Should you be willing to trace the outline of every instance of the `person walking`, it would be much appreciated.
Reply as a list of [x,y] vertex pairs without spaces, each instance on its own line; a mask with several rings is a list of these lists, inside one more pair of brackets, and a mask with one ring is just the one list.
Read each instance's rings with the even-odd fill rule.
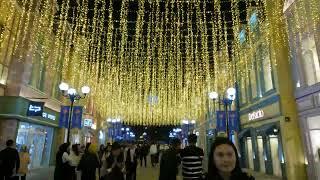
[[197,136],[194,134],[190,134],[188,137],[189,146],[188,146],[182,150],[180,154],[182,162],[182,170],[183,180],[201,180],[203,177],[203,169],[202,162],[204,155],[203,149],[200,148],[196,146],[197,140]]
[[149,152],[149,149],[147,145],[145,144],[143,144],[141,148],[140,155],[140,164],[142,168],[143,164],[143,160],[146,168],[147,166],[147,156]]
[[160,163],[160,173],[159,180],[174,180],[178,179],[176,177],[178,173],[178,168],[180,164],[180,158],[179,154],[181,147],[181,142],[178,138],[174,138],[171,143],[171,145],[169,149],[163,153]]
[[98,148],[96,144],[90,144],[89,146],[88,144],[88,149],[83,156],[82,156],[77,169],[80,171],[81,171],[81,180],[96,180],[96,177],[97,169],[100,168],[100,164],[98,154],[97,155]]
[[209,155],[208,168],[208,173],[206,179],[207,180],[254,180],[255,178],[251,176],[246,173],[242,172],[240,165],[238,154],[237,150],[235,146],[229,139],[221,137],[218,137],[213,144],[212,143],[211,150]]
[[99,160],[101,161],[103,154],[104,156],[105,150],[105,146],[102,144],[101,144],[98,152]]
[[157,154],[158,152],[157,146],[154,142],[150,147],[150,151],[151,163],[152,167],[155,167],[156,163]]
[[121,155],[121,147],[119,143],[116,142],[112,144],[112,148],[110,156],[106,159],[106,173],[105,180],[124,180],[125,169],[123,155]]
[[[99,148],[98,155],[100,165],[102,165],[103,162],[102,161],[103,156],[105,152],[105,148],[104,144],[101,144]],[[102,174],[101,170],[101,166],[99,169],[99,179],[102,175],[100,174]]]
[[54,174],[54,180],[58,180],[67,179],[70,177],[71,166],[70,166],[68,161],[69,157],[68,150],[69,152],[69,143],[65,143],[61,145],[60,145],[59,149],[56,155],[56,164]]
[[69,164],[71,167],[71,179],[69,180],[77,180],[77,175],[78,177],[77,173],[78,175],[77,171],[76,171],[79,164],[81,158],[80,153],[79,145],[77,144],[76,144],[72,145],[72,146],[68,160]]
[[30,154],[29,154],[27,146],[23,145],[21,148],[21,152],[19,153],[20,163],[20,167],[18,172],[21,177],[21,180],[26,180],[26,176],[29,171],[28,168],[29,163],[30,165]]
[[20,160],[18,151],[15,149],[14,144],[15,144],[13,140],[8,140],[6,143],[6,148],[0,152],[0,171],[1,169],[0,176],[1,180],[3,179],[6,180],[12,180],[17,178],[15,177],[14,176],[19,172],[20,164]]
[[136,148],[134,144],[129,144],[129,149],[128,149],[125,163],[126,165],[126,180],[136,180],[137,161]]
[[100,175],[100,180],[102,180],[106,179],[106,169],[107,165],[106,161],[109,156],[110,156],[111,152],[111,150],[112,146],[109,144],[108,144],[105,149],[105,151],[103,155],[101,160]]

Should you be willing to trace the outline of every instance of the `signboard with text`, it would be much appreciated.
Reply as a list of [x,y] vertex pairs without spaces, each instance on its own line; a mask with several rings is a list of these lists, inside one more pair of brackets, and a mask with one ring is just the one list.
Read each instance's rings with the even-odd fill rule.
[[43,116],[43,112],[44,104],[46,103],[42,102],[38,102],[30,101],[29,105],[28,106],[27,112],[27,116]]

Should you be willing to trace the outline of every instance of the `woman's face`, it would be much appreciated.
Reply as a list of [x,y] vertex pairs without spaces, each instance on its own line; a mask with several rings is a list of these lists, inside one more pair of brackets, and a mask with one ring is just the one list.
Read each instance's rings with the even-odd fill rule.
[[222,173],[230,173],[235,169],[236,163],[236,156],[233,147],[227,144],[224,144],[217,146],[214,152],[214,162],[218,170]]

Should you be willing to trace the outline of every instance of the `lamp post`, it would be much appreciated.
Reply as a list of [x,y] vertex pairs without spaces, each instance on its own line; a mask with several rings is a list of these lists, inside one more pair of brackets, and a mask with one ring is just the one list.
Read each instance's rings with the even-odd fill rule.
[[72,119],[72,115],[73,111],[74,103],[76,100],[84,99],[89,92],[90,92],[90,88],[87,86],[83,86],[81,89],[82,95],[78,94],[76,90],[77,89],[71,88],[68,87],[70,86],[66,83],[62,82],[59,86],[59,88],[62,93],[62,95],[70,100],[70,107],[68,121],[67,139],[67,143],[70,143],[70,132]]
[[228,88],[226,92],[226,97],[224,96],[220,97],[218,93],[216,92],[210,92],[208,97],[214,101],[214,112],[215,110],[215,104],[217,100],[219,104],[219,111],[222,104],[224,106],[224,110],[226,114],[226,132],[228,139],[229,137],[229,123],[228,108],[230,105],[230,111],[231,109],[231,105],[235,99],[236,93],[236,89],[234,88]]

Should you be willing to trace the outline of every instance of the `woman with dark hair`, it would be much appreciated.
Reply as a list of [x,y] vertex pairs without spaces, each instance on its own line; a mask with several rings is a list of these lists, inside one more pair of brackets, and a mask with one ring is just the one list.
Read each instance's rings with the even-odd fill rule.
[[54,180],[58,180],[67,179],[70,177],[70,169],[71,169],[69,164],[68,161],[69,152],[68,154],[69,148],[70,143],[65,143],[61,145],[60,144],[59,150],[56,155],[56,164],[54,174]]
[[242,171],[240,164],[237,150],[235,146],[230,140],[226,138],[218,137],[212,145],[211,150],[209,155],[208,170],[207,180],[254,180],[254,177],[250,176]]

